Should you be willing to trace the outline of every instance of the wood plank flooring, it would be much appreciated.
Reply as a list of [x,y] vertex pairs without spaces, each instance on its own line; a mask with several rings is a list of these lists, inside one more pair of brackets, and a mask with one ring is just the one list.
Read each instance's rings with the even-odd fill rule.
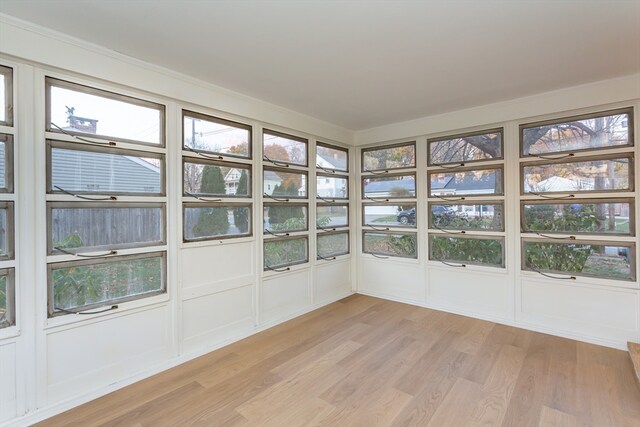
[[88,403],[41,423],[45,426],[361,426],[617,426],[640,426],[640,390],[636,384],[630,358],[626,352],[450,314],[360,295],[354,295]]

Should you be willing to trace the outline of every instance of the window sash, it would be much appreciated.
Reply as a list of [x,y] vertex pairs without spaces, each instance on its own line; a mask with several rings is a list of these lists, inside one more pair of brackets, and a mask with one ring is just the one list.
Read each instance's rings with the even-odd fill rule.
[[[612,241],[578,240],[573,240],[566,242],[556,240],[521,238],[521,269],[527,271],[539,272],[569,276],[579,276],[603,279],[623,281],[636,281],[636,251],[635,244],[630,242]],[[530,265],[527,261],[528,255],[527,245],[548,245],[544,249],[547,259],[552,246],[595,246],[604,248],[608,247],[613,249],[618,248],[625,248],[628,254],[629,266],[629,275],[617,277],[611,275],[611,265],[605,266],[604,274],[599,274],[591,272],[576,271],[576,269],[567,269],[545,268],[538,265]],[[577,260],[578,263],[584,261],[582,269],[584,269],[592,254],[589,254],[585,260]],[[567,277],[558,277],[557,279],[569,278]],[[622,256],[627,258],[627,256],[618,254],[617,256]],[[575,250],[569,247],[571,251]]]
[[[626,108],[566,117],[522,124],[519,127],[520,151],[520,158],[537,157],[541,155],[554,155],[568,153],[586,152],[597,150],[604,150],[628,147],[633,146],[634,142],[633,108]],[[525,138],[525,132],[529,129],[545,126],[561,125],[585,120],[610,117],[618,115],[627,115],[627,144],[607,145],[575,149],[557,150],[533,154],[529,152],[525,152],[524,142]]]
[[5,255],[0,255],[0,261],[13,260],[15,255],[15,227],[14,206],[14,202],[10,201],[0,201],[0,209],[6,210],[6,218],[5,241],[5,245],[6,251]]
[[[571,201],[554,200],[556,201],[521,200],[520,204],[521,232],[526,233],[561,234],[566,234],[577,235],[584,234],[614,236],[635,236],[635,206],[634,199],[630,198],[614,199],[597,198],[595,199],[571,199]],[[539,229],[535,230],[527,225],[527,207],[548,207],[556,210],[553,214],[551,221],[555,225],[559,224],[557,218],[557,209],[563,206],[572,207],[576,205],[602,205],[611,208],[606,205],[615,205],[617,204],[628,205],[629,213],[629,232],[591,231],[585,231],[565,229],[561,230],[543,229]],[[608,216],[604,219],[607,221],[611,218],[615,221],[617,214],[612,217]]]
[[[336,228],[349,227],[349,204],[345,203],[340,204],[318,203],[316,206],[316,229],[318,230],[331,229]],[[345,213],[345,221],[337,224],[333,224],[331,223],[333,215],[323,215],[322,218],[328,217],[330,222],[326,225],[322,225],[318,224],[319,219],[320,221],[321,215],[320,210],[326,208],[339,208],[344,209]]]
[[[414,259],[418,259],[418,248],[417,233],[376,231],[363,231],[362,234],[363,241],[362,248],[363,253],[368,254],[386,257],[394,257]],[[414,251],[405,253],[380,250],[374,250],[368,247],[367,242],[367,237],[377,237],[382,239],[387,238],[394,240],[398,240],[407,237],[413,241]]]
[[[461,163],[466,164],[489,161],[500,160],[504,159],[504,128],[495,128],[486,130],[457,134],[435,138],[431,138],[427,140],[428,147],[427,154],[428,166],[436,166]],[[442,143],[446,145],[451,145],[455,143],[459,140],[466,145],[465,139],[470,138],[486,136],[496,134],[498,153],[495,157],[490,157],[475,159],[460,158],[442,162],[434,162],[432,150],[433,146]]]
[[6,66],[0,65],[0,73],[4,78],[4,100],[3,98],[4,106],[4,120],[0,120],[0,125],[9,126],[9,127],[13,126],[14,119],[13,114],[14,107],[13,106],[13,68]]
[[264,193],[265,175],[268,172],[272,172],[276,174],[280,179],[281,184],[284,180],[277,174],[294,175],[299,176],[301,181],[304,181],[304,188],[305,194],[301,196],[299,195],[278,194],[276,195],[273,194],[273,188],[271,193],[266,193],[265,198],[292,199],[308,199],[309,189],[308,175],[307,171],[283,169],[264,167],[263,170],[263,191]]
[[[465,198],[472,197],[500,196],[504,195],[504,165],[480,167],[479,165],[472,168],[457,168],[451,171],[445,170],[430,171],[428,175],[428,197],[432,198],[445,197],[457,197],[464,196]],[[469,190],[465,191],[457,191],[451,194],[446,193],[446,190],[442,191],[444,194],[435,195],[432,183],[434,180],[434,176],[439,175],[445,176],[471,172],[494,171],[494,185],[493,192],[474,193]],[[454,179],[453,175],[451,179]]]
[[[245,124],[204,114],[186,110],[182,110],[182,148],[187,150],[194,151],[198,153],[205,153],[227,157],[234,157],[244,159],[252,159],[252,126]],[[247,131],[247,155],[205,149],[192,147],[187,144],[187,138],[188,130],[185,126],[185,121],[188,119],[193,119],[205,121],[235,129]]]
[[15,268],[6,268],[4,269],[0,269],[0,276],[6,276],[6,286],[4,298],[5,302],[5,311],[3,315],[0,315],[0,329],[12,326],[14,326],[16,321],[15,298]]
[[72,194],[89,194],[104,195],[151,196],[166,196],[165,183],[166,175],[165,164],[165,159],[163,154],[145,151],[125,150],[118,148],[114,148],[98,147],[85,144],[70,143],[61,141],[47,140],[47,193],[50,194],[54,193],[59,194],[63,192],[58,189],[53,188],[53,175],[52,153],[54,149],[65,150],[75,152],[102,154],[123,157],[136,157],[157,159],[159,166],[159,179],[158,183],[160,191],[156,192],[150,191],[151,192],[123,191],[118,190],[110,191],[93,191],[62,188]]
[[0,144],[4,145],[4,182],[5,185],[0,187],[0,193],[12,193],[14,190],[14,154],[13,156],[14,148],[14,139],[13,135],[2,133],[0,133]]
[[96,265],[113,264],[117,262],[123,262],[147,259],[160,258],[161,280],[159,289],[133,295],[129,295],[100,301],[79,306],[65,308],[72,311],[83,311],[106,306],[145,298],[166,293],[167,285],[167,273],[166,252],[154,252],[148,253],[95,259],[54,263],[49,263],[47,267],[48,287],[48,311],[49,317],[53,317],[61,315],[69,314],[55,308],[53,274],[53,270],[63,269],[73,267],[82,267]]
[[[317,142],[316,145],[316,168],[323,170],[330,170],[338,172],[349,173],[349,151],[348,149],[325,143]],[[320,166],[317,162],[317,157],[320,156],[318,147],[328,150],[335,151],[339,153],[344,153],[345,159],[345,166],[344,168],[333,166]]]
[[[72,82],[51,77],[45,77],[46,95],[46,131],[48,132],[64,134],[65,133],[82,137],[89,137],[94,139],[98,139],[145,145],[156,147],[165,147],[165,106],[160,104],[138,98]],[[55,87],[113,101],[121,102],[136,106],[158,111],[158,142],[156,143],[113,135],[97,134],[85,132],[77,132],[68,130],[62,131],[52,125],[52,114],[51,107],[53,86]]]
[[[339,176],[317,173],[316,176],[316,190],[317,198],[321,199],[338,200],[349,200],[349,178],[346,176]],[[341,181],[345,181],[344,191],[344,195],[335,195],[321,194],[320,185],[320,181],[327,180]],[[334,184],[334,188],[337,186]]]
[[[213,240],[233,239],[253,236],[253,225],[252,204],[250,203],[213,202],[194,202],[192,203],[183,203],[183,242],[195,242]],[[247,230],[236,234],[223,233],[219,233],[193,237],[188,237],[187,228],[189,226],[187,219],[188,214],[187,209],[200,209],[202,208],[217,208],[238,209],[245,208],[248,210],[247,223]]]
[[[265,225],[263,233],[264,235],[274,234],[278,235],[298,232],[309,231],[309,214],[308,205],[304,203],[263,203],[263,217],[265,221]],[[274,213],[281,209],[301,209],[303,213],[303,218],[304,224],[302,227],[278,228],[274,229],[271,220],[271,209],[274,209]],[[286,224],[286,221],[300,217],[289,217],[284,222],[276,224]],[[269,218],[269,227],[266,227],[266,219]]]
[[[87,210],[92,209],[96,211],[101,210],[105,210],[110,211],[116,214],[116,210],[129,209],[150,209],[159,210],[159,221],[157,232],[159,239],[106,244],[100,245],[62,248],[75,253],[80,253],[120,249],[138,248],[154,246],[161,246],[166,245],[166,207],[164,203],[110,202],[112,203],[96,202],[47,202],[47,247],[49,256],[63,253],[55,248],[53,237],[53,232],[54,228],[53,219],[53,210]],[[93,223],[87,222],[88,226],[85,231],[91,232]],[[72,224],[77,232],[81,228],[76,224]],[[117,223],[112,217],[112,224]]]
[[[386,174],[382,176],[363,176],[361,179],[361,193],[364,199],[376,199],[374,200],[383,199],[385,200],[390,199],[414,199],[418,193],[416,178],[416,173],[407,173],[405,174]],[[411,194],[405,195],[406,194],[391,195],[389,192],[379,195],[379,192],[366,192],[365,189],[366,186],[365,181],[369,180],[369,182],[404,181],[404,179],[400,180],[392,180],[396,177],[411,178],[409,181],[413,180],[413,187],[411,190],[407,190]]]
[[[217,161],[205,160],[189,157],[183,157],[182,174],[182,186],[183,196],[188,196],[191,194],[198,196],[212,196],[224,198],[252,198],[252,166],[248,164]],[[225,185],[225,193],[202,192],[200,186],[200,191],[187,191],[187,165],[199,165],[204,167],[209,166],[221,168],[236,169],[247,172],[247,195],[226,193],[226,182]]]
[[[470,264],[475,265],[501,268],[505,268],[505,258],[504,237],[475,236],[471,237],[467,236],[463,237],[457,236],[452,236],[440,234],[429,234],[429,259],[434,261],[459,263],[465,265]],[[466,248],[471,249],[466,256],[451,256],[439,258],[435,256],[437,251],[434,248],[434,244],[439,239],[444,239],[450,241],[458,240],[462,242],[467,242],[467,244],[474,241],[487,242],[498,242],[500,249],[500,257],[501,259],[499,263],[480,260],[473,258],[473,254],[478,252],[476,248]],[[460,253],[464,253],[462,250]]]
[[[317,236],[317,259],[320,260],[349,254],[350,248],[349,231],[338,231],[336,232],[330,232],[319,234]],[[323,241],[328,241],[333,240],[341,239],[339,244],[346,243],[343,248],[339,246],[337,251],[336,249],[327,251],[325,250],[321,250]],[[341,240],[345,238],[344,242]]]
[[[428,223],[430,229],[453,230],[484,231],[490,231],[505,232],[505,226],[504,216],[505,211],[504,202],[482,201],[475,202],[463,202],[441,203],[429,202]],[[465,225],[465,220],[449,222],[446,224],[438,223],[434,223],[434,216],[433,209],[438,206],[453,208],[458,207],[472,206],[474,211],[478,205],[481,209],[481,213],[484,207],[493,206],[493,213],[492,218],[495,218],[496,211],[500,212],[500,218],[499,227],[491,227],[492,224],[487,224],[487,227],[482,227],[482,221],[483,215],[481,214],[479,223],[474,225],[474,217]],[[459,214],[455,211],[450,214],[455,218],[459,218]],[[488,215],[484,218],[488,219]]]
[[[390,227],[397,228],[408,228],[415,229],[417,226],[417,204],[413,202],[399,204],[397,203],[362,203],[362,225],[378,228],[386,228]],[[396,212],[393,214],[389,213],[375,214],[370,213],[371,209],[375,209],[375,208],[383,210]],[[401,220],[398,220],[400,212],[407,212],[403,216],[407,218],[407,222],[403,224]],[[386,221],[376,222],[377,220],[386,218],[394,215],[395,220],[391,221]],[[374,215],[383,215],[379,218],[373,219],[367,219]],[[415,209],[413,215],[409,212],[411,209]],[[414,217],[412,222],[410,216]]]
[[[630,153],[628,154],[616,154],[604,156],[595,156],[581,157],[570,160],[562,159],[555,161],[540,161],[521,163],[520,168],[520,191],[522,195],[537,193],[549,194],[562,193],[578,193],[619,192],[634,191],[634,155]],[[627,188],[611,188],[587,190],[576,189],[544,191],[525,191],[526,178],[526,172],[527,168],[539,166],[549,166],[575,164],[603,161],[614,161],[616,160],[626,160],[625,164],[628,165],[627,184]],[[557,176],[550,174],[548,180]]]
[[[370,172],[383,171],[387,171],[399,169],[408,169],[416,167],[416,144],[414,140],[413,142],[374,147],[361,150],[361,172],[365,173]],[[387,151],[392,152],[395,150],[404,148],[409,146],[413,154],[412,160],[410,164],[400,164],[396,166],[388,166],[388,159],[385,159],[385,167],[366,168],[366,157],[368,153],[381,152]]]
[[[278,164],[295,166],[308,167],[309,155],[309,144],[307,139],[288,134],[266,129],[264,129],[263,132],[262,144],[263,152],[263,162],[270,162],[277,166]],[[300,143],[304,145],[304,162],[287,161],[271,157],[265,154],[265,147],[272,144],[266,144],[266,136],[270,136],[287,140],[293,143]],[[279,146],[281,144],[275,144]]]
[[[289,267],[295,265],[304,264],[309,262],[309,240],[307,236],[294,237],[272,238],[263,240],[263,271],[272,271],[272,269],[279,269]],[[271,264],[272,260],[268,259],[268,253],[267,246],[274,246],[293,241],[300,241],[304,242],[304,257],[292,258],[283,262],[278,262]],[[300,253],[293,253],[295,255]]]

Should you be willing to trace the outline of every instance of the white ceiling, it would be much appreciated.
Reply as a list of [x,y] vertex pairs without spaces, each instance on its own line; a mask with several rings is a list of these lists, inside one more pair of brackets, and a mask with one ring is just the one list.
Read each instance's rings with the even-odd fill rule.
[[30,21],[140,59],[351,129],[358,130],[505,100],[579,84],[640,72],[640,0],[456,1],[369,1],[343,0],[307,1],[101,0],[0,0],[0,12]]

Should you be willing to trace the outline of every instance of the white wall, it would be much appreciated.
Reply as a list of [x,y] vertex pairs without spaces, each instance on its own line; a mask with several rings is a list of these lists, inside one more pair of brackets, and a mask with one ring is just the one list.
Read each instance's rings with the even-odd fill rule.
[[[314,156],[316,139],[348,147],[353,142],[351,131],[157,67],[0,15],[0,63],[14,68],[14,90],[16,146],[17,241],[16,254],[17,326],[0,330],[0,423],[29,424],[296,316],[351,294],[354,259],[348,254],[331,262],[316,261],[314,226],[309,233],[309,263],[293,267],[288,273],[262,272],[262,237],[261,134],[263,126],[309,139],[309,155]],[[44,78],[46,74],[154,101],[166,105],[167,156],[168,292],[162,295],[119,304],[118,311],[86,316],[68,315],[47,319],[46,243]],[[181,108],[247,123],[253,127],[253,184],[254,236],[220,241],[182,243]],[[315,162],[309,170],[309,204],[314,206]],[[309,224],[315,224],[314,210],[310,209]]]

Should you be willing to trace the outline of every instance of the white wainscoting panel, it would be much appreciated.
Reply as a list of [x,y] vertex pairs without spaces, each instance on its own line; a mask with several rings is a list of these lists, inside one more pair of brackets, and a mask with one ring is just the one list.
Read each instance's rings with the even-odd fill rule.
[[352,279],[351,268],[352,264],[351,259],[345,259],[316,264],[315,271],[314,304],[322,303],[326,301],[332,301],[339,297],[347,295],[351,293],[351,287]]
[[241,243],[237,242],[208,246],[199,246],[184,248],[181,253],[182,265],[182,288],[187,288],[215,282],[220,282],[253,274],[254,242],[249,241]]
[[17,417],[17,371],[16,346],[16,342],[9,342],[0,346],[0,423],[11,419]]
[[311,274],[309,269],[295,270],[266,278],[262,281],[261,296],[261,323],[266,324],[286,318],[311,306],[312,302],[311,295],[311,283],[310,276]]

